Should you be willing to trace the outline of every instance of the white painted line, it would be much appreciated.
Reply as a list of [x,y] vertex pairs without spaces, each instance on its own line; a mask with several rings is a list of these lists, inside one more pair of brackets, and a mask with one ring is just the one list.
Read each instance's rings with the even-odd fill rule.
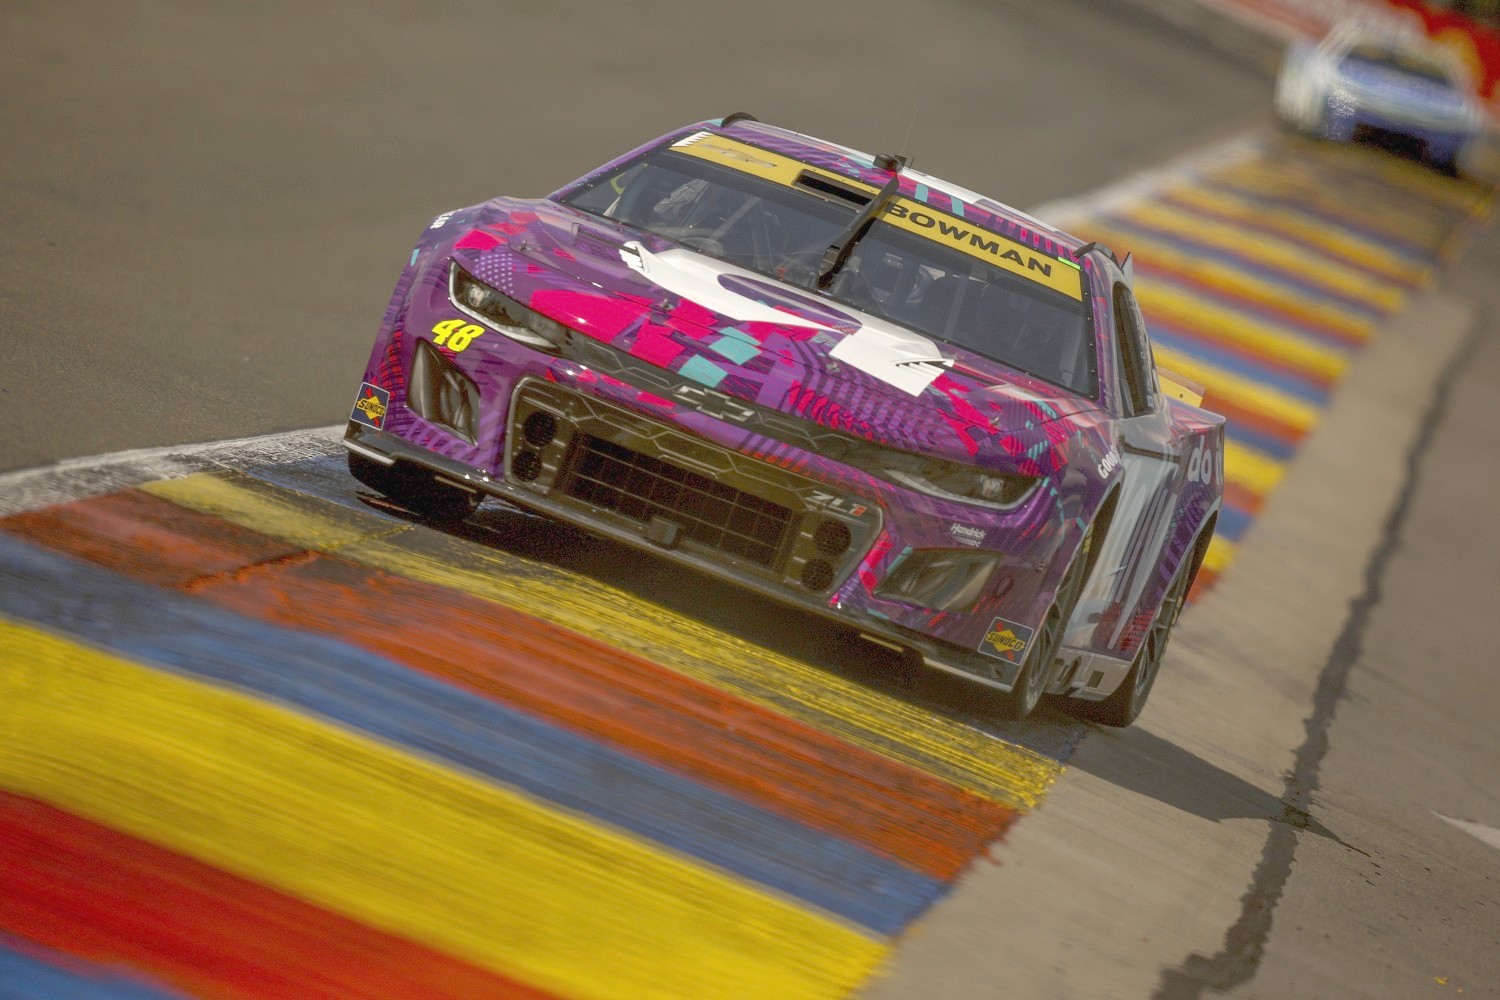
[[1476,822],[1450,817],[1438,812],[1433,813],[1439,818],[1491,846],[1500,849],[1500,829],[1484,825]]
[[0,475],[0,516],[105,493],[156,480],[179,477],[216,468],[237,468],[293,461],[336,452],[345,424],[277,434],[192,445],[126,451],[106,455],[69,459],[50,465]]
[[1150,198],[1163,189],[1212,169],[1226,168],[1250,158],[1263,148],[1263,139],[1256,133],[1247,133],[1189,153],[1080,197],[1052,201],[1027,212],[1049,224],[1066,230],[1083,223],[1090,217]]

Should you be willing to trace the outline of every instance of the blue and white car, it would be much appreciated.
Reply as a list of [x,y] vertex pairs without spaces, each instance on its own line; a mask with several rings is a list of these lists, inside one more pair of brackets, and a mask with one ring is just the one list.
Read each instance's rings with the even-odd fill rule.
[[1304,43],[1290,47],[1279,74],[1275,94],[1275,113],[1290,127],[1305,134],[1339,142],[1364,141],[1394,152],[1407,154],[1448,173],[1458,173],[1483,130],[1484,117],[1462,66],[1446,49],[1425,39],[1360,27],[1336,30],[1318,44]]

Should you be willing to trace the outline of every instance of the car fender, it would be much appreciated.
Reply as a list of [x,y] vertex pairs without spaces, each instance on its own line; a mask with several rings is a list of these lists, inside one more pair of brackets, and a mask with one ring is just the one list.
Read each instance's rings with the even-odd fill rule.
[[1157,454],[1123,448],[1118,479],[1099,506],[1105,523],[1096,522],[1092,567],[1064,639],[1064,647],[1128,661],[1184,559],[1201,559],[1202,533],[1216,519],[1223,488],[1223,419],[1195,406],[1174,401],[1168,404],[1170,448]]

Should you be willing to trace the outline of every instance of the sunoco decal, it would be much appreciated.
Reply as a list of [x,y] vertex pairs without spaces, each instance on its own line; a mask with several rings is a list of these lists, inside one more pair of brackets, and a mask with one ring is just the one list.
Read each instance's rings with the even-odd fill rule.
[[350,415],[350,420],[378,429],[382,428],[389,402],[389,391],[366,382],[362,385]]
[[1034,630],[1018,623],[997,617],[993,621],[978,648],[980,652],[1006,661],[1012,664],[1020,664],[1024,659],[1025,653],[1034,634]]

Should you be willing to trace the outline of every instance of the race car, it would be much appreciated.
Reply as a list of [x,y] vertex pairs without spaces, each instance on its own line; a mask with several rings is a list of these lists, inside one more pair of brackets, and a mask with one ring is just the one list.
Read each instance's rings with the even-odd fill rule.
[[428,519],[462,518],[494,496],[836,621],[907,659],[993,688],[995,714],[1023,718],[1049,693],[1070,710],[1113,726],[1131,723],[1149,696],[1172,628],[1213,532],[1222,495],[1223,421],[1157,375],[1127,261],[973,192],[908,168],[899,156],[866,154],[737,114],[678,128],[539,200],[500,198],[437,215],[419,238],[392,296],[346,428],[350,472],[367,486]]
[[1485,117],[1460,63],[1444,48],[1428,39],[1357,25],[1333,30],[1320,44],[1296,44],[1289,49],[1277,79],[1274,104],[1279,120],[1299,132],[1334,141],[1362,141],[1414,157],[1446,173],[1459,174],[1470,151],[1483,134]]

